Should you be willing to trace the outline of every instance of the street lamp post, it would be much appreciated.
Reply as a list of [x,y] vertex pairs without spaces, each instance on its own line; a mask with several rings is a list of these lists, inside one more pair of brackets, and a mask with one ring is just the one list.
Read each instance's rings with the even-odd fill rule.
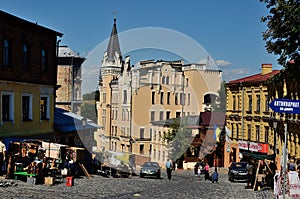
[[273,120],[273,127],[274,133],[273,131],[274,135],[274,141],[273,145],[274,143],[273,149],[275,157],[276,157],[276,135],[277,137],[276,132],[278,122],[275,117]]
[[287,120],[288,118],[286,114],[286,120],[284,125],[285,129],[284,135],[284,139],[283,156],[283,199],[285,199],[286,189],[286,185],[287,177],[286,173],[287,169],[287,130],[288,120]]
[[132,153],[132,146],[134,141],[131,136],[129,141],[130,145],[130,153]]

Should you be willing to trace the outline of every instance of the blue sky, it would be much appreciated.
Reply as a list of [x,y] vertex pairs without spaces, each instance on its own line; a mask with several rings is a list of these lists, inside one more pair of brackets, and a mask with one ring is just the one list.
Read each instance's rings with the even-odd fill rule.
[[[236,0],[219,0],[215,1],[193,0],[188,1],[176,0],[153,0],[149,1],[133,0],[124,1],[120,0],[103,1],[95,0],[86,1],[54,0],[49,1],[31,0],[26,1],[20,0],[0,0],[0,9],[4,11],[24,19],[55,30],[64,34],[61,45],[67,45],[82,56],[88,57],[90,52],[100,43],[108,38],[112,28],[114,13],[116,11],[118,33],[128,31],[136,28],[153,27],[162,28],[182,33],[202,46],[214,60],[220,64],[219,67],[223,72],[223,79],[227,81],[255,74],[260,72],[261,64],[266,63],[272,63],[274,69],[282,69],[277,63],[276,57],[267,53],[265,49],[265,43],[262,39],[262,32],[267,29],[266,24],[260,22],[260,17],[267,14],[266,6],[257,0],[246,1]],[[146,50],[141,53],[137,53],[135,58],[131,55],[131,59],[169,59],[176,58],[172,54],[156,53],[156,54]],[[99,64],[104,54],[99,54]],[[121,48],[124,41],[120,40]]]

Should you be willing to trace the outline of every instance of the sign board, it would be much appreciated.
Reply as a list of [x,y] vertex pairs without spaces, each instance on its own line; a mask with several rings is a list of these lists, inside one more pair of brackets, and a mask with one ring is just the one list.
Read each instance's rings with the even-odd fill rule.
[[300,100],[282,99],[274,99],[269,105],[270,107],[274,112],[283,113],[300,114]]
[[238,141],[238,148],[241,149],[248,150],[249,149],[248,146],[248,142],[246,141]]
[[268,151],[269,147],[267,143],[247,142],[249,141],[238,141],[238,145],[239,149],[249,150],[250,151],[262,153],[268,153]]

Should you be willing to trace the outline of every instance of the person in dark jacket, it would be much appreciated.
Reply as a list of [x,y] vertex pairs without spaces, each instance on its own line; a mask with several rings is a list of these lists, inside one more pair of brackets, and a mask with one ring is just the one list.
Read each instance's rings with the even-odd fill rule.
[[215,167],[215,170],[212,175],[212,183],[216,182],[217,184],[218,182],[218,174],[217,167]]

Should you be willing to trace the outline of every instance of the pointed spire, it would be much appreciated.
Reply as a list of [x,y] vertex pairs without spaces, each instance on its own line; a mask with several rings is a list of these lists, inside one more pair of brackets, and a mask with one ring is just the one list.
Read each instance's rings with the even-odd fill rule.
[[108,45],[107,50],[108,61],[114,61],[115,52],[117,52],[121,57],[121,54],[119,42],[117,30],[116,23],[116,17],[114,17],[114,22],[110,38]]

